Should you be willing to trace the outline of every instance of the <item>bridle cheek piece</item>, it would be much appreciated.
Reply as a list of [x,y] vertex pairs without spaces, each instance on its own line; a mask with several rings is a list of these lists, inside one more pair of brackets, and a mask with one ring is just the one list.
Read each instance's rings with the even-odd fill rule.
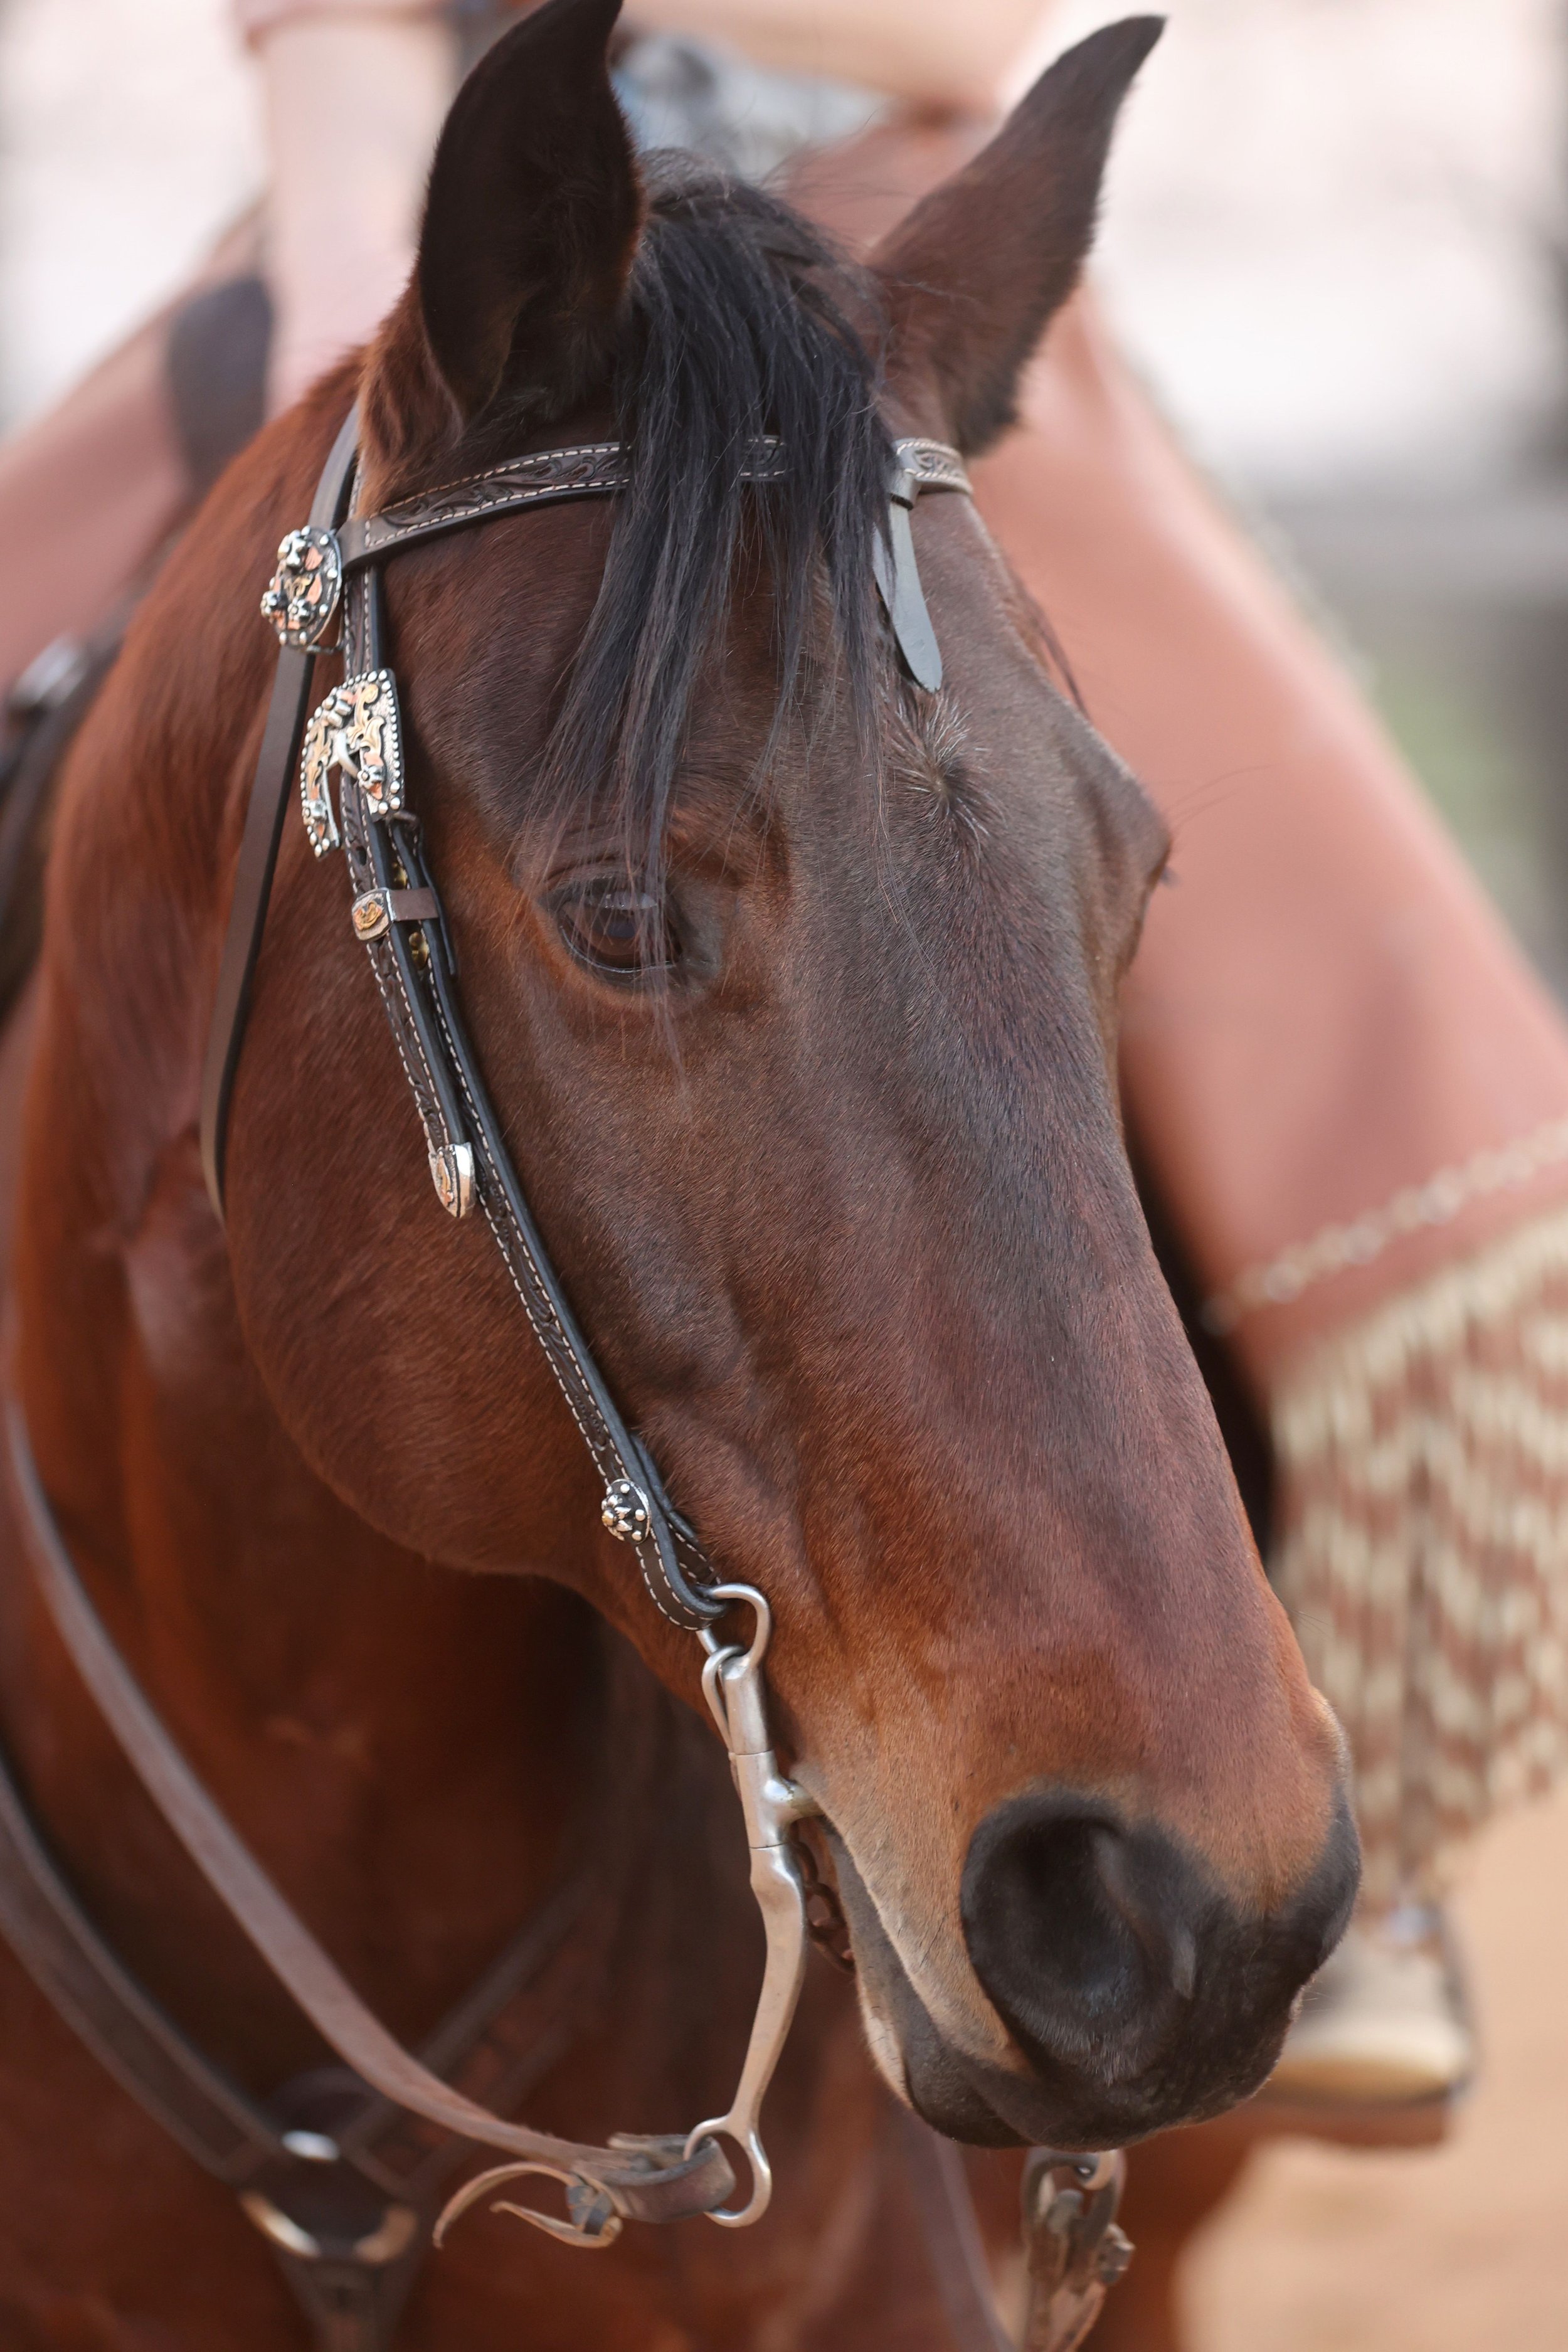
[[[673,1507],[646,1446],[624,1421],[552,1266],[460,1017],[451,933],[408,797],[397,683],[384,653],[382,566],[403,549],[535,506],[622,492],[632,480],[632,452],[616,442],[535,453],[365,517],[350,513],[357,449],[357,410],[338,432],[306,525],[286,536],[261,608],[279,637],[279,663],[244,827],[203,1080],[200,1139],[206,1185],[221,1219],[227,1115],[286,808],[296,776],[305,832],[318,858],[342,849],[352,883],[351,930],[366,952],[413,1097],[439,1203],[454,1218],[482,1211],[519,1300],[604,1483],[602,1526],[633,1550],[649,1599],[671,1622],[698,1634],[707,1654],[701,1684],[728,1752],[751,1851],[751,1882],[767,1935],[763,1981],[738,2087],[729,2110],[673,2138],[618,2136],[605,2148],[566,2142],[503,2119],[456,2090],[388,2035],[280,1895],[186,1765],[124,1664],[77,1575],[34,1465],[19,1405],[9,1409],[10,1455],[41,1590],[82,1677],[159,1809],[278,1979],[349,2066],[384,2098],[509,2159],[468,2183],[447,2205],[435,2233],[506,2183],[537,2174],[565,2188],[567,2218],[503,2205],[566,2243],[595,2248],[612,2243],[627,2218],[663,2221],[701,2212],[726,2228],[748,2226],[768,2208],[773,2178],[759,2134],[760,2110],[799,2000],[808,1929],[805,1885],[790,1830],[816,1807],[779,1772],[770,1737],[763,1669],[773,1624],[767,1601],[752,1586],[720,1581],[696,1533]],[[942,669],[914,558],[909,512],[921,490],[969,491],[958,453],[937,442],[900,439],[874,573],[905,667],[923,688],[939,687]],[[760,486],[784,478],[788,452],[772,437],[750,445],[742,478]],[[318,703],[312,697],[316,659],[342,651],[345,675]],[[738,2205],[721,2137],[745,2151],[751,2194]],[[753,1613],[749,1644],[721,1639],[718,1622],[742,1604]]]

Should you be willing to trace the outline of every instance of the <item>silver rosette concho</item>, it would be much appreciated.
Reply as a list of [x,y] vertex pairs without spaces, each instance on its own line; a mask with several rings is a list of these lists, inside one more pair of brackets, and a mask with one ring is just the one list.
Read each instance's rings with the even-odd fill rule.
[[397,695],[393,673],[384,668],[352,676],[331,690],[312,714],[306,730],[300,763],[300,798],[306,831],[318,858],[339,845],[340,834],[329,787],[333,772],[353,781],[362,793],[369,814],[380,818],[404,810],[404,770]]
[[308,526],[288,533],[279,547],[277,568],[261,600],[261,612],[272,625],[284,647],[322,651],[341,599],[342,580],[341,552],[335,532]]

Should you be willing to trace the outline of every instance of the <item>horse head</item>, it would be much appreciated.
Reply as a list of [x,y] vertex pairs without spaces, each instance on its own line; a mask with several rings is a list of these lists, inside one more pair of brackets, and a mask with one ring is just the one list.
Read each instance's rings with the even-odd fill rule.
[[[622,436],[635,455],[624,497],[524,513],[406,553],[387,574],[387,635],[401,689],[409,783],[450,914],[469,1026],[534,1211],[610,1386],[721,1572],[765,1592],[777,1624],[768,1674],[787,1767],[822,1809],[874,2055],[896,2092],[958,2137],[1101,2146],[1213,2110],[1253,2088],[1345,1917],[1357,1874],[1339,1739],[1262,1573],[1207,1397],[1149,1243],[1118,1117],[1116,997],[1167,842],[1141,788],[1055,685],[1040,624],[964,498],[926,499],[912,531],[946,675],[936,693],[903,676],[871,589],[894,435],[935,436],[973,455],[1006,426],[1017,377],[1082,264],[1115,112],[1158,26],[1142,18],[1098,33],[1049,71],[992,143],[857,269],[779,202],[666,158],[638,173],[605,68],[616,0],[550,0],[475,68],[439,142],[414,281],[363,366],[362,507],[430,490],[521,454]],[[314,1468],[368,1521],[455,1571],[555,1576],[589,1598],[671,1685],[695,1696],[695,1646],[657,1613],[599,1514],[600,1488],[479,1217],[442,1215],[336,872],[289,825],[233,1111],[228,1247],[247,1343],[278,1409]],[[346,399],[341,375],[265,438],[244,479],[257,541],[298,513]],[[767,435],[783,444],[782,478],[746,482],[743,454]]]

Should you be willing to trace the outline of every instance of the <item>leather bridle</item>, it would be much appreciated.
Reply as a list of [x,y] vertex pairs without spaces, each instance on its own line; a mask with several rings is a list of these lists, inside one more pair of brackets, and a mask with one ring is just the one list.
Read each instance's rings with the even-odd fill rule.
[[[764,1976],[741,2080],[730,2109],[675,2140],[620,2139],[603,2149],[569,2143],[495,2116],[440,2080],[387,2034],[268,1878],[185,1764],[124,1664],[79,1580],[34,1465],[19,1406],[10,1406],[10,1454],[42,1591],[76,1665],[159,1809],[269,1967],[337,2053],[382,2095],[510,2158],[458,2194],[452,2213],[518,2174],[544,2173],[564,2185],[569,2217],[526,2216],[575,2244],[607,2245],[627,2218],[668,2221],[700,2212],[730,2228],[758,2220],[771,2199],[771,2174],[758,2131],[761,2105],[798,2001],[807,1937],[805,1897],[790,1828],[815,1806],[776,1769],[762,1679],[772,1612],[754,1587],[721,1581],[695,1533],[673,1508],[647,1451],[622,1417],[550,1262],[487,1092],[458,1003],[451,936],[407,792],[396,680],[384,660],[382,567],[405,548],[546,503],[618,493],[630,484],[632,457],[623,444],[585,445],[527,456],[370,515],[351,514],[358,417],[352,412],[334,441],[305,527],[285,538],[263,605],[281,648],[245,824],[204,1075],[200,1121],[204,1171],[221,1218],[228,1111],[287,803],[297,776],[305,826],[318,857],[342,846],[353,886],[351,927],[367,953],[416,1104],[437,1198],[455,1218],[482,1210],[525,1313],[604,1483],[602,1524],[634,1550],[648,1597],[669,1621],[698,1634],[707,1653],[702,1688],[726,1743],[751,1849],[751,1882],[767,1931]],[[915,565],[907,512],[921,489],[968,490],[959,455],[940,443],[900,440],[876,576],[905,661],[929,686],[940,682],[940,663]],[[783,477],[789,452],[770,438],[745,450],[742,478],[762,485]],[[316,660],[342,650],[345,676],[311,710]],[[739,2207],[721,2137],[745,2148],[752,2192]],[[742,1602],[753,1612],[750,1643],[721,1640],[715,1625]]]
[[[285,538],[262,607],[280,639],[279,662],[244,826],[203,1079],[199,1126],[204,1175],[221,1221],[228,1113],[287,804],[297,775],[305,825],[318,857],[342,846],[353,886],[351,926],[366,950],[413,1095],[438,1200],[456,1218],[482,1210],[522,1307],[604,1483],[603,1526],[632,1547],[653,1604],[704,1643],[703,1691],[725,1741],[751,1848],[751,1881],[767,1935],[763,1981],[737,2091],[728,2111],[676,2137],[617,2135],[606,2148],[570,2143],[504,2120],[437,2074],[401,2047],[355,1994],[204,1790],[135,1682],[80,1582],[36,1467],[19,1402],[7,1402],[8,1455],[41,1593],[79,1672],[161,1812],[277,1978],[382,2106],[364,2107],[342,2147],[310,2132],[284,2134],[244,2105],[142,2000],[54,1874],[0,1766],[0,1925],[55,2001],[209,2168],[237,2181],[314,2137],[336,2166],[356,2165],[380,2188],[367,2118],[399,2109],[508,2157],[452,2197],[433,2232],[517,2178],[546,2175],[565,2189],[565,2218],[506,2202],[502,2207],[574,2246],[607,2247],[628,2218],[664,2221],[702,2213],[726,2227],[748,2226],[767,2209],[773,2179],[758,2131],[761,2106],[798,2001],[807,1937],[805,1890],[790,1829],[816,1807],[778,1771],[769,1735],[763,1671],[772,1612],[754,1587],[721,1581],[609,1391],[540,1237],[460,1017],[450,931],[407,795],[397,689],[383,645],[382,567],[403,549],[535,506],[624,491],[634,462],[624,444],[593,444],[529,455],[366,516],[350,512],[356,464],[357,411],[335,437],[306,526]],[[1079,2343],[1125,2253],[1113,2222],[1121,2160],[1036,2152],[1024,2202],[1032,2296],[1025,2342],[1061,2352]],[[969,492],[962,458],[944,444],[896,440],[886,527],[874,542],[873,574],[905,668],[928,691],[941,686],[942,667],[916,565],[909,513],[921,490]],[[950,2322],[965,2347],[1001,2346],[958,2159],[909,2116],[900,2126]],[[300,2228],[253,2186],[247,2209],[273,2235],[318,2320],[334,2292],[360,2297],[359,2343],[382,2342],[422,2240],[411,2208],[396,2246],[358,2247],[336,2267],[292,2246]],[[770,438],[746,450],[742,478],[764,486],[786,473],[789,451]],[[754,1612],[750,1644],[721,1641],[716,1624],[742,1602]],[[312,709],[317,659],[342,650],[344,677]],[[752,2188],[739,2207],[721,2137],[745,2149]],[[476,2020],[492,2013],[483,1987],[469,2004]]]
[[[357,415],[352,413],[333,444],[305,528],[286,537],[262,606],[281,641],[278,668],[244,830],[203,1078],[200,1121],[203,1167],[214,1207],[223,1215],[227,1117],[287,802],[298,766],[305,826],[318,857],[343,846],[355,894],[351,914],[355,937],[365,946],[419,1115],[437,1196],[454,1217],[482,1208],[521,1304],[604,1482],[603,1524],[634,1549],[649,1597],[670,1621],[695,1631],[722,1613],[706,1592],[716,1578],[695,1533],[673,1508],[647,1452],[623,1421],[553,1270],[508,1151],[460,1017],[449,931],[406,793],[397,685],[384,663],[381,576],[385,562],[406,548],[542,505],[620,493],[631,481],[631,453],[620,443],[583,445],[526,456],[368,516],[345,515],[355,468]],[[916,565],[908,513],[921,490],[969,491],[959,453],[931,440],[899,440],[886,537],[876,541],[875,575],[904,660],[921,685],[940,686],[941,663]],[[762,485],[784,476],[788,453],[771,438],[746,451],[742,478]],[[341,646],[346,676],[310,716],[314,663]],[[339,779],[339,811],[331,809],[332,775]]]

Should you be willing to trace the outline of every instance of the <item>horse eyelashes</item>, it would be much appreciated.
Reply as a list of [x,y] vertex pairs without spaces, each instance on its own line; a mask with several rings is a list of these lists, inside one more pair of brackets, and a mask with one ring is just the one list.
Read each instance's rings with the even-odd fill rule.
[[623,882],[596,881],[580,885],[558,895],[554,902],[555,918],[566,945],[578,961],[623,981],[668,971],[679,960],[663,898]]

